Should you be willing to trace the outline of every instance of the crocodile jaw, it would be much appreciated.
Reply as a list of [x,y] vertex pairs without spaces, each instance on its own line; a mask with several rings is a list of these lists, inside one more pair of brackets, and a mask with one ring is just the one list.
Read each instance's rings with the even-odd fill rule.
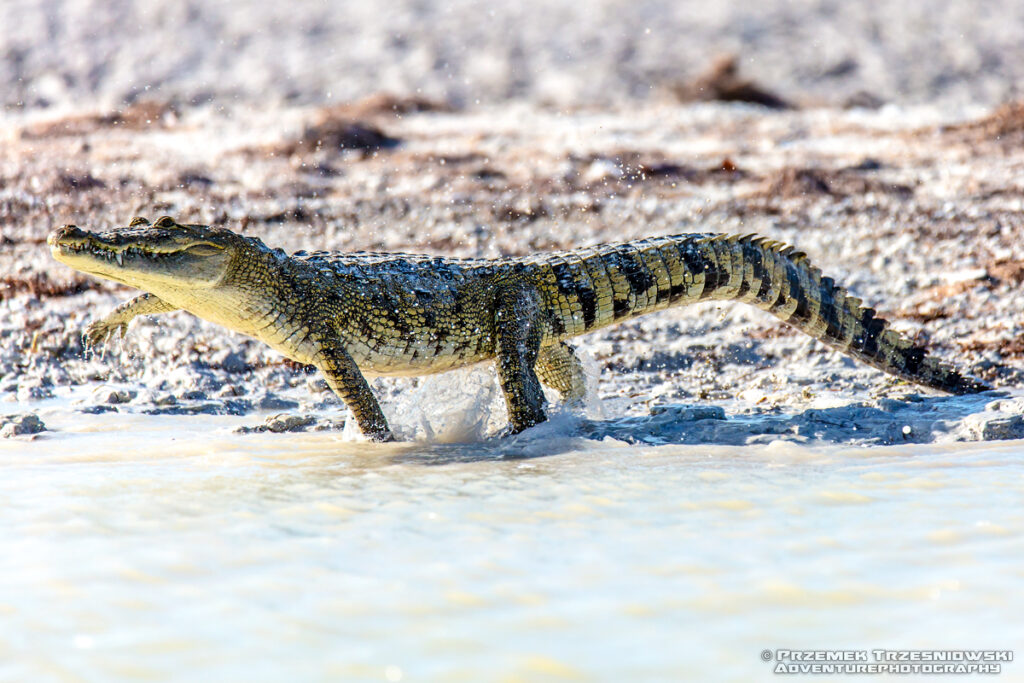
[[231,256],[226,248],[203,242],[189,243],[154,235],[145,239],[115,231],[104,233],[86,232],[74,226],[64,226],[51,233],[47,240],[52,256],[57,260],[81,272],[112,280],[158,294],[166,289],[185,290],[209,288],[218,284],[226,273]]

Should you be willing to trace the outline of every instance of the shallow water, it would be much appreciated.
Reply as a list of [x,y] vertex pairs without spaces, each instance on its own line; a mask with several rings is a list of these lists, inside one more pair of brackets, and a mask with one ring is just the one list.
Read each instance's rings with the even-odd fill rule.
[[[337,433],[236,435],[230,430],[253,417],[94,415],[55,411],[44,417],[54,432],[37,439],[0,441],[0,678],[7,680],[673,680],[773,679],[759,652],[766,648],[1011,648],[1024,641],[1021,553],[1024,527],[1024,443],[858,448],[791,445],[640,447],[548,433],[465,445],[371,444],[346,441]],[[1007,680],[1024,675],[1017,662],[1003,666]]]

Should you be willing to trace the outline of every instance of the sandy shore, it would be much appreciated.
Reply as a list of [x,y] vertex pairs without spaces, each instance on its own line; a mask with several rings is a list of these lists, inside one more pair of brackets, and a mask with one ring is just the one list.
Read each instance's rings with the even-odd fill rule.
[[[65,222],[92,229],[121,225],[135,215],[228,225],[283,249],[372,249],[488,257],[690,231],[753,232],[794,244],[833,277],[946,359],[1006,390],[1024,385],[1024,172],[1024,110],[1014,105],[1024,73],[1024,5],[1009,1],[927,3],[806,1],[755,3],[654,2],[428,3],[406,0],[375,6],[302,0],[283,6],[227,1],[193,4],[39,0],[0,7],[0,274],[0,411],[5,435],[35,431],[38,401],[71,396],[74,411],[290,413],[272,428],[337,427],[346,414],[315,378],[262,346],[181,314],[137,320],[126,341],[101,357],[84,355],[80,330],[131,293],[74,273],[50,260],[45,234]],[[662,313],[585,338],[601,409],[614,419],[646,416],[647,426],[592,425],[583,431],[642,440],[816,439],[860,443],[1024,437],[1020,392],[981,400],[909,399],[917,391],[833,353],[757,311],[730,304]],[[400,421],[418,382],[381,382],[377,389]],[[705,425],[684,434],[662,425],[673,410]],[[694,405],[727,411],[728,421],[684,413]]]
[[[946,359],[1002,388],[1018,387],[1024,378],[1024,249],[1022,209],[1024,114],[1011,106],[952,121],[935,107],[774,111],[753,105],[652,103],[566,113],[526,104],[459,111],[428,99],[376,96],[347,105],[324,107],[189,107],[153,101],[116,110],[56,116],[8,116],[2,148],[4,315],[0,324],[0,396],[17,402],[2,413],[32,412],[32,403],[72,386],[96,387],[93,397],[76,408],[83,411],[218,412],[290,411],[298,416],[285,429],[338,424],[346,414],[313,376],[263,346],[181,313],[136,321],[124,343],[99,356],[83,354],[81,328],[132,294],[126,289],[86,278],[52,261],[44,244],[47,231],[68,221],[93,230],[123,224],[134,214],[227,225],[286,249],[367,249],[488,257],[690,231],[755,232],[799,246],[826,272]],[[1024,437],[1024,404],[1013,396],[976,399],[913,398],[919,390],[850,361],[749,306],[709,304],[650,316],[581,340],[601,377],[595,387],[611,417],[644,414],[678,404],[719,405],[736,419],[730,424],[680,432],[650,416],[646,427],[593,426],[626,439],[739,441],[772,438],[866,443]],[[415,382],[379,380],[378,390],[397,412]]]

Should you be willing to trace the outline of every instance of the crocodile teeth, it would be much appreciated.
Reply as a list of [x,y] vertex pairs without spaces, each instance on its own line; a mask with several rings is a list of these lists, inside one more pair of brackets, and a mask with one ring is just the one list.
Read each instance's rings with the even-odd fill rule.
[[116,260],[119,266],[123,266],[123,253],[119,251],[116,255]]

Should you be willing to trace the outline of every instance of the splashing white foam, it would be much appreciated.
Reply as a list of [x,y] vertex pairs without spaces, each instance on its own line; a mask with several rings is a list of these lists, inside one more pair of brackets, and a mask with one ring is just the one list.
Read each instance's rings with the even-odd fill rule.
[[[493,362],[420,378],[414,389],[399,394],[397,400],[382,407],[397,438],[401,440],[431,443],[470,443],[482,441],[500,432],[507,424],[507,409]],[[604,411],[596,390],[599,365],[589,352],[580,352],[579,357],[583,365],[587,390],[581,407],[561,404],[557,392],[545,389],[548,400],[547,411],[558,432],[570,430],[580,412],[593,419],[603,419]],[[348,419],[342,434],[342,441],[359,441],[363,438],[354,420]]]
[[589,350],[577,348],[576,352],[584,370],[585,384],[585,392],[583,404],[583,412],[589,419],[602,420],[606,418],[606,414],[603,403],[599,397],[597,390],[601,368],[594,356]]
[[406,394],[392,407],[393,417],[389,418],[398,437],[403,440],[439,443],[456,443],[480,441],[507,421],[507,415],[493,365],[489,364],[424,377],[416,389]]

